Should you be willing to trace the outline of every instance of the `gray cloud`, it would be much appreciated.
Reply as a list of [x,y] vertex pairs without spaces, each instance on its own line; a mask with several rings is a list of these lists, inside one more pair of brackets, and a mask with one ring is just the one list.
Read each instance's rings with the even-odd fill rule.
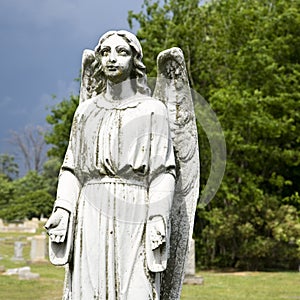
[[114,0],[106,1],[92,0],[0,0],[0,63],[1,67],[0,78],[0,154],[6,147],[3,142],[11,129],[18,130],[29,124],[40,124],[48,112],[43,106],[52,105],[51,95],[56,94],[59,100],[69,95],[75,89],[73,79],[79,75],[82,52],[84,48],[93,48],[97,43],[99,36],[108,30],[121,28],[128,29],[127,20],[127,14],[128,10],[140,11],[143,0],[131,0],[127,2]]

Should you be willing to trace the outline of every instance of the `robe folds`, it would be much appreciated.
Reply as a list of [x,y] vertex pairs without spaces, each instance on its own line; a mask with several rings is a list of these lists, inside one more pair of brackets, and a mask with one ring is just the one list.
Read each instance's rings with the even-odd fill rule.
[[[173,188],[163,182],[174,182],[175,172],[175,162],[167,112],[163,103],[150,97],[138,94],[133,97],[123,100],[108,101],[101,94],[80,104],[74,116],[68,149],[61,169],[55,206],[66,209],[70,214],[69,225],[66,242],[62,243],[50,243],[50,258],[53,263],[59,265],[67,264],[67,270],[64,295],[65,300],[105,299],[114,300],[159,299],[160,273],[165,270],[168,256],[169,220],[173,196]],[[158,235],[154,234],[158,229]]]

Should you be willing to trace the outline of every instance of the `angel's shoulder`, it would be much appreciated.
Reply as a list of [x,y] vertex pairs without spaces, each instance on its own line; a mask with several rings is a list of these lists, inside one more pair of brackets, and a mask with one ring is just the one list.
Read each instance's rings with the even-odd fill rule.
[[91,98],[79,104],[75,112],[74,116],[80,116],[84,114],[89,108],[92,108],[90,107],[95,105],[94,104],[93,98]]
[[167,113],[167,109],[164,103],[161,101],[155,98],[148,96],[141,101],[141,107],[147,111],[156,114],[163,114],[163,115]]

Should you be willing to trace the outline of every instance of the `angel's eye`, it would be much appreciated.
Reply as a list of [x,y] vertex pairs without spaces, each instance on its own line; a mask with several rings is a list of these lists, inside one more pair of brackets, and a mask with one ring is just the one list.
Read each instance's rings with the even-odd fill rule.
[[109,55],[109,51],[107,50],[103,50],[99,53],[101,53],[101,56],[108,56]]
[[121,48],[122,49],[118,49],[118,54],[122,56],[126,56],[130,54],[128,50]]

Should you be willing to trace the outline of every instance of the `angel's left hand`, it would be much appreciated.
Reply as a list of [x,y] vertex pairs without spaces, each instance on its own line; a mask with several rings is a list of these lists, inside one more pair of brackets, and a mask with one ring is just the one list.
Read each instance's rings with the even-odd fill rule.
[[156,216],[149,220],[148,226],[150,226],[150,236],[151,246],[151,250],[155,250],[161,246],[162,244],[166,243],[166,228],[165,223],[162,217],[160,216]]

